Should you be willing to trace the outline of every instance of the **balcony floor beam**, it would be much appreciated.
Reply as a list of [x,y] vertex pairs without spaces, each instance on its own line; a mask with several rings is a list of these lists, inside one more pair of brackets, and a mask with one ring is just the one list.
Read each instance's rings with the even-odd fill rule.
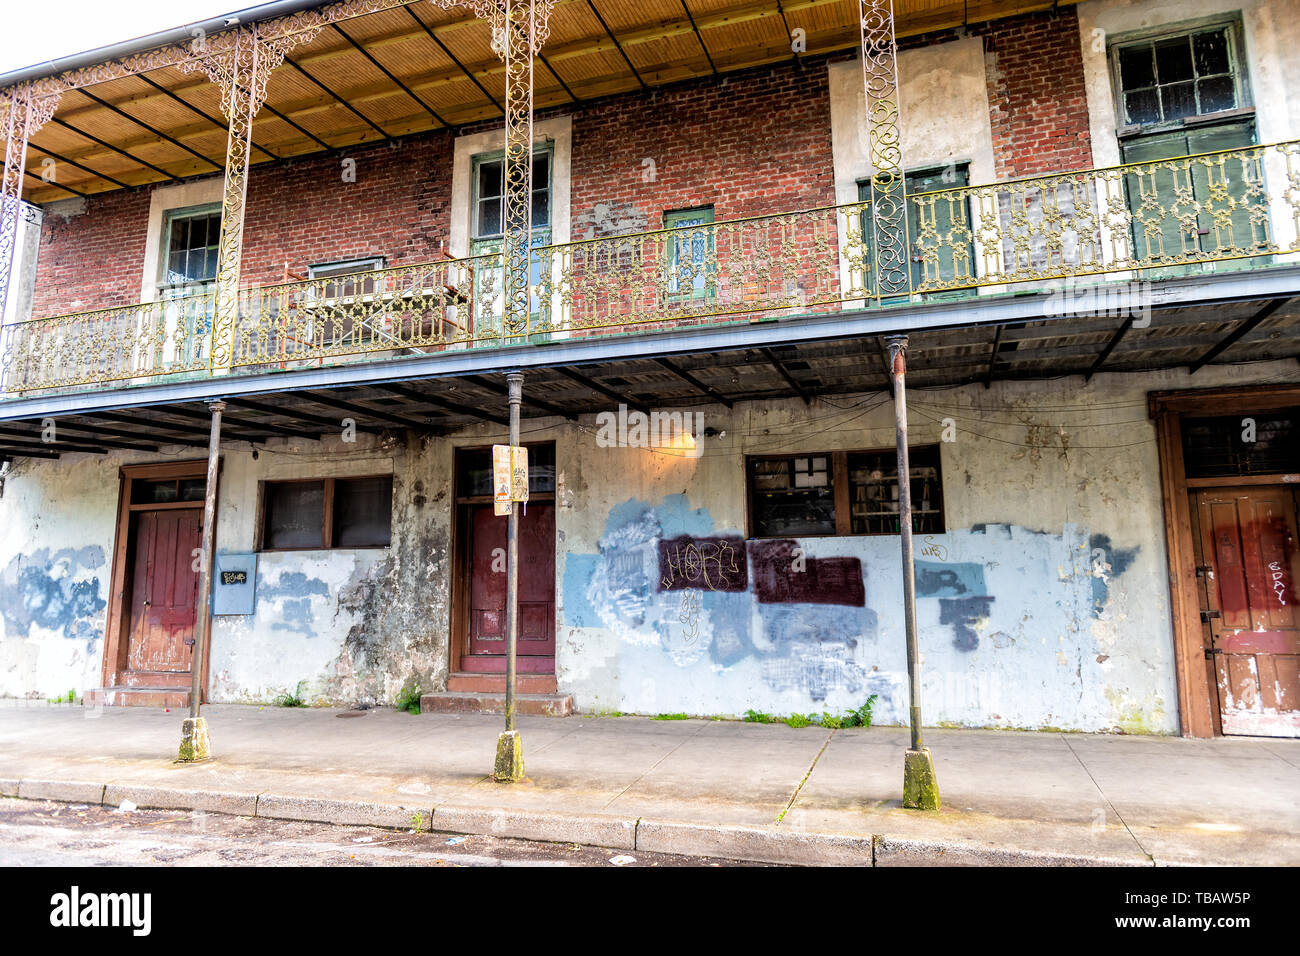
[[688,372],[669,360],[662,358],[655,358],[658,364],[690,385],[698,391],[706,395],[729,409],[734,407],[734,402],[715,389],[707,385]]
[[1234,330],[1192,364],[1189,368],[1189,374],[1193,374],[1232,346],[1289,301],[1289,299],[1275,299],[1265,305],[1253,315],[1245,320]]
[[593,391],[605,396],[616,402],[627,406],[648,415],[650,411],[649,407],[635,399],[625,396],[593,379],[566,367],[555,367],[555,371]]

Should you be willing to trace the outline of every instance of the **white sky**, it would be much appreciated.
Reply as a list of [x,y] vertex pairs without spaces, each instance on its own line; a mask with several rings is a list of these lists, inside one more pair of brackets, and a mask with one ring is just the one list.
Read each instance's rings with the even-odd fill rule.
[[0,32],[0,73],[67,56],[258,5],[266,0],[22,0],[0,0],[3,28]]

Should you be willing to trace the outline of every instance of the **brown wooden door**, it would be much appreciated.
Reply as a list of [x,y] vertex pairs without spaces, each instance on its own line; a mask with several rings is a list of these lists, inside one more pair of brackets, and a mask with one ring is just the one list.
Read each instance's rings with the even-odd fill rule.
[[1210,644],[1206,653],[1213,661],[1223,733],[1285,737],[1300,737],[1300,616],[1296,609],[1300,558],[1297,554],[1296,493],[1291,487],[1258,485],[1204,490],[1193,493],[1198,522],[1203,608]]
[[[491,505],[480,505],[469,508],[470,566],[468,629],[468,654],[462,658],[462,671],[504,673],[506,648],[506,583],[505,562],[508,518],[495,516]],[[519,672],[553,672],[555,648],[554,617],[555,593],[555,540],[553,504],[540,502],[529,505],[520,520],[519,565],[519,619],[517,662]]]
[[200,547],[201,512],[195,508],[138,512],[136,521],[128,638],[126,683],[141,686],[175,683],[175,675],[191,673],[199,575],[194,569],[193,551]]

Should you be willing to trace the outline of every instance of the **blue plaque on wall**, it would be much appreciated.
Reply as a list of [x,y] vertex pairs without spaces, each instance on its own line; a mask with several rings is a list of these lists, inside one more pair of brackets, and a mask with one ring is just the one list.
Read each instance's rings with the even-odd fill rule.
[[215,556],[213,588],[213,615],[249,615],[254,614],[257,555],[253,553],[222,553]]

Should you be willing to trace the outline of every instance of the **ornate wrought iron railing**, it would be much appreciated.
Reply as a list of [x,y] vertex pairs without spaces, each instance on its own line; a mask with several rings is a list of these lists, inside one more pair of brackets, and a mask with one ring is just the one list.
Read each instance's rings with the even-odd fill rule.
[[216,301],[211,291],[155,302],[28,320],[4,327],[2,392],[8,397],[41,389],[154,380],[159,376],[220,374],[235,370],[269,371],[476,347],[498,347],[549,338],[596,336],[723,321],[747,321],[894,305],[920,296],[988,294],[1010,285],[1120,273],[1141,279],[1250,258],[1259,264],[1300,250],[1300,141],[975,186],[944,189],[907,196],[911,274],[908,294],[880,290],[874,280],[870,201],[557,244],[532,249],[527,328],[502,327],[502,260],[497,254],[243,289],[239,295],[228,364],[216,365],[211,347]]

